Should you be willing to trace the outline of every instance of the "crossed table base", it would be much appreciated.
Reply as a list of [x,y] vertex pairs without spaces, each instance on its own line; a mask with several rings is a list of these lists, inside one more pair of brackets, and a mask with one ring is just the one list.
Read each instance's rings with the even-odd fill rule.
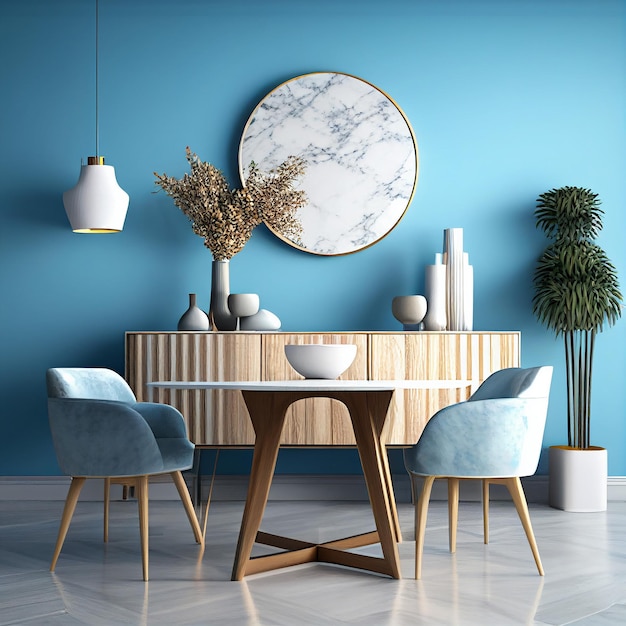
[[[401,537],[387,457],[382,438],[382,430],[394,389],[368,390],[318,390],[281,391],[277,390],[241,390],[256,434],[248,492],[236,552],[231,580],[241,580],[247,575],[311,561],[321,561],[370,570],[397,578],[401,578],[397,545]],[[265,533],[259,531],[275,468],[286,412],[290,405],[300,399],[322,397],[335,399],[346,405],[350,415],[376,525],[378,531],[318,545]],[[345,550],[370,544],[380,542],[383,554],[381,558],[350,553]],[[250,557],[255,542],[273,546],[287,551],[269,555]]]

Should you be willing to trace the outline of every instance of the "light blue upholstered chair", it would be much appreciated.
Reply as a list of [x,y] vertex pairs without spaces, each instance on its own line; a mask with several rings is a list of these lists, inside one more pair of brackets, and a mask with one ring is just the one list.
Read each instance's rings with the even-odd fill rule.
[[429,500],[434,480],[440,478],[448,479],[449,533],[450,552],[455,553],[460,479],[482,479],[483,485],[484,542],[488,544],[488,521],[489,487],[491,483],[503,484],[508,488],[523,526],[540,575],[543,571],[520,478],[535,474],[541,450],[552,375],[552,366],[532,368],[507,368],[490,375],[468,400],[442,409],[429,420],[418,442],[404,451],[404,463],[411,479],[414,498],[417,494],[417,480],[423,477],[423,485],[415,506],[415,530],[416,544],[415,575],[418,580],[421,576],[422,556]]
[[72,478],[63,513],[50,571],[54,571],[82,488],[87,478],[104,478],[104,541],[108,541],[109,493],[111,481],[135,487],[138,503],[144,581],[148,579],[148,476],[169,473],[174,481],[192,527],[196,541],[203,545],[203,536],[181,471],[192,467],[194,446],[188,439],[183,417],[174,407],[163,404],[137,402],[134,394],[124,379],[113,371],[102,368],[52,368],[47,371],[48,411],[53,441],[59,464],[63,472]]

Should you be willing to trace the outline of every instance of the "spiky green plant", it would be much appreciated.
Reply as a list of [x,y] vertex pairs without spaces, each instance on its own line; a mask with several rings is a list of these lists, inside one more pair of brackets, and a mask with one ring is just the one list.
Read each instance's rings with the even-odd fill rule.
[[559,336],[564,335],[567,382],[568,446],[583,449],[590,447],[591,392],[593,356],[596,333],[601,332],[605,323],[614,324],[621,315],[621,297],[616,270],[604,252],[594,241],[602,227],[602,212],[598,196],[587,189],[576,187],[564,187],[551,190],[539,196],[535,213],[537,227],[542,229],[552,241],[540,257],[534,276],[535,294],[533,298],[533,311],[540,321]]

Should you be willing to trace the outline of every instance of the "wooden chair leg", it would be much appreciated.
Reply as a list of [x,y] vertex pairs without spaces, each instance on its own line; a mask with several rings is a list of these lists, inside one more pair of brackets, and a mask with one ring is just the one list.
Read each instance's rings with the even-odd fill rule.
[[204,540],[203,533],[198,521],[190,495],[183,477],[180,471],[171,472],[171,476],[177,489],[193,531],[197,543],[204,545]]
[[[203,540],[206,538],[206,531],[209,513],[209,510],[212,498],[212,494],[216,477],[216,473],[219,457],[220,449],[219,451],[219,447],[216,451],[209,489],[208,493],[207,500],[202,519],[202,523],[201,527]],[[201,493],[198,498],[198,502],[199,502],[201,506]],[[199,507],[202,509],[202,506]]]
[[419,496],[417,486],[416,475],[409,472],[410,483],[411,491],[411,503],[415,506],[417,505],[418,497]]
[[54,572],[56,565],[59,556],[77,503],[80,492],[85,482],[85,477],[72,477],[72,479],[66,499],[54,552],[49,571]]
[[107,476],[104,480],[104,515],[103,540],[106,544],[108,541],[109,516],[110,510],[110,494],[111,478]]
[[148,570],[149,528],[148,517],[148,476],[138,476],[135,487],[136,487],[138,504],[140,537],[142,557],[143,577],[144,581],[149,581]]
[[482,479],[482,494],[483,516],[484,538],[484,544],[489,544],[489,513],[490,481],[487,479]]
[[448,502],[449,524],[449,547],[450,553],[456,553],[456,543],[458,520],[459,485],[459,478],[449,477],[448,480]]
[[521,482],[519,477],[505,479],[504,483],[507,487],[513,499],[517,511],[521,521],[531,549],[539,574],[543,576],[544,572],[534,535],[528,510],[527,503]]
[[415,538],[416,542],[415,555],[415,578],[420,580],[421,576],[422,557],[427,517],[428,507],[433,484],[435,479],[435,476],[426,476],[424,480],[423,486],[415,508]]

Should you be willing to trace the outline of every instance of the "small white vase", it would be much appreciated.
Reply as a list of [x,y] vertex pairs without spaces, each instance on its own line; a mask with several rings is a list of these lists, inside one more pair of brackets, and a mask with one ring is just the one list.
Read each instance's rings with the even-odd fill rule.
[[608,458],[607,449],[599,447],[592,447],[588,449],[579,449],[566,446],[550,446],[549,451],[549,502],[551,507],[571,512],[598,512],[607,510]]

